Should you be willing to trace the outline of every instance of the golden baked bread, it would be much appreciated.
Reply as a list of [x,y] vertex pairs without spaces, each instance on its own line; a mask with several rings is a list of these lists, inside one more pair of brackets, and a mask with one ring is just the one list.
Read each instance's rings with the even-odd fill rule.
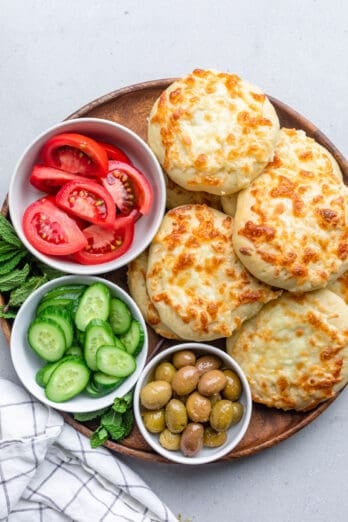
[[346,271],[336,280],[328,285],[326,289],[330,290],[342,298],[348,306],[348,271]]
[[278,299],[264,306],[257,316],[244,323],[241,328],[226,342],[227,351],[242,367],[250,384],[253,400],[269,407],[307,411],[317,406],[320,402],[334,397],[337,392],[344,387],[348,380],[348,307],[342,299],[327,289],[301,294],[293,294],[286,292]]
[[330,153],[300,130],[282,128],[273,162],[268,165],[260,176],[252,182],[248,188],[240,192],[238,197],[233,240],[236,253],[247,269],[257,278],[271,285],[292,291],[308,291],[324,287],[348,269],[347,187],[343,184],[338,165]]
[[[178,206],[189,204],[205,204],[209,206],[218,210],[221,210],[222,207],[221,202],[221,197],[216,195],[201,191],[190,191],[185,189],[179,185],[175,183],[164,173],[166,184],[166,208],[169,210]],[[233,195],[230,196],[233,198]]]
[[157,334],[169,339],[179,339],[179,337],[174,334],[168,326],[163,324],[154,305],[152,303],[148,295],[146,284],[146,277],[148,261],[148,249],[141,253],[138,257],[128,264],[127,277],[128,288],[130,294],[137,304],[142,313],[147,324],[152,327]]
[[244,268],[235,255],[232,244],[232,234],[233,218],[205,205],[183,205],[167,212],[155,237],[150,246],[146,280],[148,295],[156,309],[163,324],[170,325],[170,329],[180,338],[199,341],[216,339],[228,336],[248,318],[256,314],[265,303],[277,297],[279,293],[253,278]]
[[156,101],[149,116],[148,135],[148,142],[168,176],[177,184],[188,190],[195,191],[203,191],[218,195],[230,194],[238,191],[247,186],[261,172],[268,162],[272,160],[279,129],[279,121],[275,109],[263,92],[257,87],[241,79],[236,75],[210,70],[196,69],[190,74],[176,81],[166,89]]

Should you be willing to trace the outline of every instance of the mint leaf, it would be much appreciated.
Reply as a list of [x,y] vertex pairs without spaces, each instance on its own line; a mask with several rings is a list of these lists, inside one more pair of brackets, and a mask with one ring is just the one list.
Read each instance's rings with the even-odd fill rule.
[[96,419],[98,417],[99,417],[109,409],[108,407],[102,409],[90,412],[74,413],[74,419],[78,421],[83,422]]
[[21,305],[27,298],[32,292],[48,281],[48,279],[44,276],[32,276],[21,286],[11,291],[7,307],[17,307]]
[[108,438],[108,432],[101,426],[99,426],[92,434],[90,438],[90,444],[92,448],[96,448],[100,446],[105,443]]
[[[8,261],[0,265],[0,275],[3,275],[8,273],[12,271],[26,255],[26,251],[20,251],[9,259],[8,260]],[[4,261],[2,258],[0,261]]]
[[14,254],[18,251],[18,248],[2,240],[0,240],[0,253],[1,255],[4,254],[11,252]]
[[124,396],[119,398],[115,398],[112,408],[115,412],[122,413],[126,412],[131,406],[132,404],[133,396],[133,392],[132,390],[129,392]]
[[134,416],[133,411],[132,409],[128,409],[123,415],[123,427],[124,431],[123,438],[127,437],[131,431],[133,427],[134,421]]
[[122,421],[122,414],[116,412],[109,408],[109,411],[104,414],[101,418],[101,426],[105,428],[108,432],[113,440],[120,440],[124,435],[124,429]]
[[16,247],[20,248],[24,248],[23,244],[22,243],[18,237],[13,226],[12,225],[4,216],[0,214],[0,237],[6,242]]
[[6,292],[18,287],[22,285],[25,281],[30,271],[29,264],[26,264],[22,269],[18,269],[11,272],[11,273],[0,276],[0,292]]

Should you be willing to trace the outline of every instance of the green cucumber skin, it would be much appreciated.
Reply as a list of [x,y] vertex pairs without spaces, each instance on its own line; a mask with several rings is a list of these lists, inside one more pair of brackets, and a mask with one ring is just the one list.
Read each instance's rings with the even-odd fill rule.
[[112,330],[109,324],[105,321],[99,319],[95,319],[90,321],[87,327],[85,332],[84,343],[84,357],[86,362],[88,366],[91,370],[96,371],[97,369],[96,357],[98,349],[99,348],[104,345],[115,345],[115,338],[113,334]]
[[[75,324],[78,329],[83,332],[85,331],[88,324],[92,319],[100,319],[105,321],[108,319],[110,311],[110,304],[111,296],[109,288],[102,283],[97,282],[92,284],[85,290],[80,298],[75,315]],[[102,306],[97,307],[93,302],[97,298],[101,302]]]
[[68,348],[73,344],[74,331],[72,319],[71,314],[66,308],[52,306],[48,306],[37,316],[40,318],[49,318],[57,322],[62,329],[65,335],[66,341],[66,347]]
[[74,356],[79,357],[82,359],[83,359],[83,351],[81,347],[80,346],[72,345],[66,350],[65,355],[70,355]]
[[110,302],[110,308],[109,321],[113,330],[114,334],[119,335],[126,333],[130,327],[132,319],[132,315],[130,310],[126,303],[120,299],[116,298],[112,298]]
[[[90,371],[81,359],[77,358],[72,359],[68,358],[67,360],[63,360],[52,373],[45,388],[45,394],[48,399],[53,402],[65,402],[80,394],[86,387],[90,378]],[[73,368],[78,375],[70,376],[68,382],[65,381],[68,377],[68,372],[73,370]],[[69,382],[75,379],[75,382],[69,386]]]
[[[29,329],[27,335],[27,339],[30,346],[37,355],[42,359],[48,362],[55,362],[62,358],[66,349],[66,345],[65,336],[63,331],[59,324],[51,319],[41,319],[37,318],[30,324]],[[42,348],[39,348],[37,341],[33,337],[38,334],[33,331],[36,330],[41,326],[41,329],[45,327],[52,330],[53,329],[55,330],[54,334],[55,334],[59,342],[59,346],[57,347],[55,355],[49,354],[47,349],[42,350]]]
[[69,308],[67,309],[73,310],[73,301],[70,299],[64,299],[57,298],[55,299],[51,299],[44,301],[45,300],[40,301],[40,302],[36,310],[36,315],[40,315],[47,307],[55,306],[56,307]]
[[55,362],[50,363],[46,363],[44,366],[39,369],[36,375],[36,382],[42,387],[46,387],[50,377],[55,369],[63,362],[68,360],[73,361],[79,358],[75,355],[65,355],[64,357]]
[[124,335],[120,336],[120,340],[125,347],[127,352],[135,357],[139,354],[143,346],[144,342],[144,338],[145,338],[143,329],[139,321],[133,319],[130,327],[128,331]]
[[83,291],[87,288],[86,285],[75,285],[64,285],[56,287],[49,291],[43,296],[42,300],[45,301],[51,299],[57,298],[73,300],[79,298]]

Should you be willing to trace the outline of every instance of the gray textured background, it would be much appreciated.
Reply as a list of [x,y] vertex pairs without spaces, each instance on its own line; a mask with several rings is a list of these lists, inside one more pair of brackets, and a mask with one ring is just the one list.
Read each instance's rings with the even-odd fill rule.
[[[149,80],[183,75],[196,67],[210,67],[236,73],[261,87],[268,93],[290,105],[313,122],[347,155],[348,147],[347,117],[348,109],[348,9],[345,0],[222,1],[214,3],[207,0],[178,1],[58,0],[0,0],[0,197],[4,200],[13,168],[24,147],[39,133],[91,100],[123,86]],[[255,521],[345,522],[348,518],[348,499],[347,495],[348,433],[347,394],[346,390],[318,420],[292,438],[255,456],[234,462],[214,464],[198,469],[147,463],[131,458],[125,459],[153,488],[175,513],[193,522],[224,521],[248,522]],[[0,335],[0,375],[15,380],[5,339]]]

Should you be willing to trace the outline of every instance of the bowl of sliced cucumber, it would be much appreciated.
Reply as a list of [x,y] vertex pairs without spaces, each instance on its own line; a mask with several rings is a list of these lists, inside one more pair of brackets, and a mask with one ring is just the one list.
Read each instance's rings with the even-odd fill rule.
[[86,412],[98,410],[112,404],[115,398],[123,396],[133,388],[144,367],[148,352],[148,339],[146,325],[139,309],[131,297],[122,289],[114,283],[99,277],[70,275],[54,279],[37,289],[25,302],[20,309],[14,322],[11,335],[11,357],[16,372],[23,385],[39,400],[56,409],[68,412]]

